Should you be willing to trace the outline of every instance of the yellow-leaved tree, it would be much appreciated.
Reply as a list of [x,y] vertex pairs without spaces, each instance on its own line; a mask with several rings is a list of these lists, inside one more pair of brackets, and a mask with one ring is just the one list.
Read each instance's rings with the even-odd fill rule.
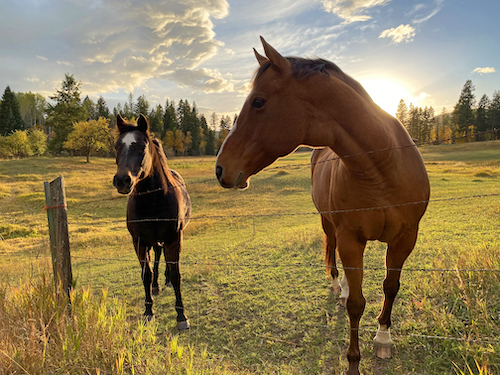
[[73,129],[69,134],[66,142],[64,142],[64,147],[71,150],[80,151],[86,155],[87,163],[90,163],[90,154],[107,148],[109,136],[112,131],[109,126],[109,119],[101,117],[97,120],[83,121],[74,124]]

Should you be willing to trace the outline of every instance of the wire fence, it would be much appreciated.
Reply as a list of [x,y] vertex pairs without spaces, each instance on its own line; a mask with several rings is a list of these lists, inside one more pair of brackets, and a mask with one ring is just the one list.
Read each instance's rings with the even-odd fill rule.
[[[480,199],[498,197],[500,193],[491,193],[489,194],[477,194],[465,196],[441,198],[411,202],[404,202],[390,205],[333,210],[320,212],[316,211],[284,213],[275,212],[271,213],[255,214],[207,215],[193,216],[188,219],[193,220],[236,219],[273,218],[277,217],[292,216],[336,214],[379,210],[416,205],[459,201],[473,199]],[[325,269],[332,268],[324,264],[308,263],[288,263],[256,262],[250,263],[215,261],[192,261],[182,260],[178,262],[166,262],[170,263],[180,263],[191,266],[231,267],[246,268],[302,268]],[[480,268],[448,268],[410,267],[402,269],[397,269],[382,267],[363,267],[364,270],[379,271],[397,271],[426,273],[430,272],[445,273],[451,272],[458,273],[500,273],[500,269]],[[403,336],[436,340],[445,340],[492,345],[500,345],[500,340],[488,337],[483,337],[479,339],[470,337],[455,337],[410,333],[396,330],[395,336]],[[138,259],[111,258],[113,257],[102,258],[86,256],[72,255],[72,259],[83,261],[137,263]],[[106,220],[107,223],[146,222],[156,222],[178,220],[165,218],[147,218],[134,220]],[[426,145],[434,144],[434,141],[422,144],[414,144],[371,151],[364,154],[372,154]],[[311,163],[283,165],[267,168],[263,171],[304,167],[311,167]],[[352,155],[337,156],[319,162],[323,163],[348,158],[356,157],[363,154],[354,154]],[[493,132],[484,132],[458,138],[463,138],[487,134]],[[372,333],[377,331],[361,327],[360,331]],[[51,255],[28,255],[22,256],[41,258]],[[85,204],[102,202],[104,199],[90,201],[86,201]],[[456,137],[442,141],[444,142],[457,141]],[[336,267],[342,270],[359,268],[350,268],[340,266]],[[142,195],[155,192],[159,189],[139,194]]]

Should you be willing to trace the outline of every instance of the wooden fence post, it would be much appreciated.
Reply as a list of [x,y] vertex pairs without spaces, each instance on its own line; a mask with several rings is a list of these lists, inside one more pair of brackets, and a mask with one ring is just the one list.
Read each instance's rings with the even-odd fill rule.
[[51,182],[44,182],[46,204],[45,209],[47,213],[49,227],[50,243],[54,276],[57,291],[63,292],[62,294],[67,296],[72,286],[72,275],[68,228],[64,180],[62,175]]

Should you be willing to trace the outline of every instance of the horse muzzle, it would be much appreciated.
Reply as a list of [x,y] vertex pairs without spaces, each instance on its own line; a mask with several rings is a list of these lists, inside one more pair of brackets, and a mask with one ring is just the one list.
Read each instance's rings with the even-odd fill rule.
[[131,192],[132,188],[132,180],[129,174],[119,176],[118,174],[114,176],[113,180],[113,184],[119,193],[124,194],[128,194]]
[[218,180],[221,186],[225,188],[231,188],[245,190],[249,185],[249,181],[247,177],[243,174],[245,173],[241,172],[234,178],[229,178],[224,176],[224,169],[221,165],[217,165],[215,169],[215,173]]

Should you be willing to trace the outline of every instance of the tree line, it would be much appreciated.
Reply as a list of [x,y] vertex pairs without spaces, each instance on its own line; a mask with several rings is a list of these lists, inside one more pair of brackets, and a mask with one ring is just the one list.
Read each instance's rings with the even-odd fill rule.
[[[0,102],[0,158],[15,157],[24,157],[49,153],[54,154],[76,154],[85,155],[88,161],[91,154],[112,155],[115,138],[114,130],[118,113],[132,122],[142,113],[148,118],[150,129],[154,136],[162,140],[167,155],[215,155],[237,117],[220,116],[213,112],[209,119],[199,113],[196,104],[183,99],[177,103],[172,100],[166,100],[165,105],[150,106],[145,94],[135,99],[131,93],[124,104],[118,103],[111,112],[102,96],[95,102],[86,96],[82,100],[81,83],[72,75],[66,74],[60,88],[50,98],[50,102],[38,93],[15,93],[7,85]],[[491,100],[485,93],[476,104],[475,88],[471,80],[467,80],[451,113],[447,113],[445,109],[438,116],[432,107],[420,108],[401,100],[399,104],[396,116],[406,128],[415,141],[419,143],[450,143],[459,138],[465,141],[500,139],[500,91],[495,91]]]
[[449,114],[444,107],[440,115],[436,115],[433,107],[416,107],[411,102],[408,106],[402,98],[399,103],[396,116],[417,143],[445,143],[493,140],[500,139],[500,91],[495,91],[491,100],[485,93],[476,104],[475,88],[471,80],[467,80],[462,89],[458,100],[454,107],[453,111]]
[[0,103],[0,157],[24,157],[48,153],[55,154],[85,154],[88,162],[91,154],[113,155],[116,119],[118,114],[131,121],[135,121],[142,112],[148,119],[153,136],[162,140],[167,155],[215,155],[236,119],[229,116],[219,116],[214,112],[207,121],[204,115],[199,113],[196,104],[182,99],[178,103],[167,99],[165,105],[150,106],[145,94],[134,100],[132,93],[124,104],[119,103],[111,111],[101,95],[96,103],[87,96],[82,99],[81,84],[73,75],[66,74],[60,88],[47,101],[42,95],[35,93],[15,93],[7,85]]

